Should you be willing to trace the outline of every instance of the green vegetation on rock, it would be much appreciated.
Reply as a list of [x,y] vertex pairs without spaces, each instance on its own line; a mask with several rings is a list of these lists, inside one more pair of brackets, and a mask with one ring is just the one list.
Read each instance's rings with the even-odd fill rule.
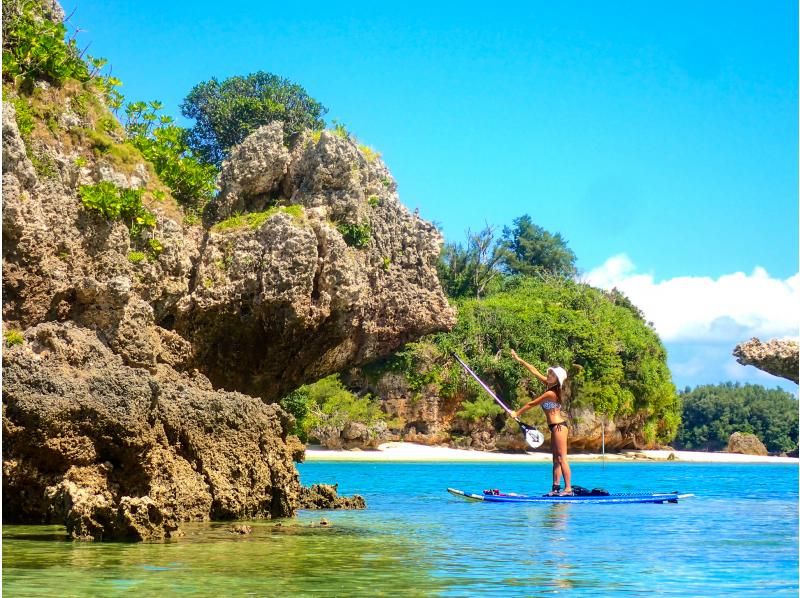
[[730,383],[699,386],[692,390],[686,389],[680,394],[683,404],[683,420],[676,438],[676,446],[693,450],[720,450],[724,448],[733,432],[752,433],[759,437],[769,451],[775,452],[795,450],[798,445],[798,401],[792,394],[780,389],[768,389],[759,385],[747,384],[743,385]]
[[359,224],[337,223],[337,228],[342,235],[347,245],[358,248],[363,248],[368,245],[372,235],[371,226],[367,223]]
[[357,396],[344,387],[337,373],[310,384],[302,386],[280,400],[280,404],[296,418],[295,428],[291,431],[305,442],[309,439],[323,440],[327,437],[337,437],[348,424],[355,423],[364,424],[370,431],[374,429],[375,425],[386,420],[386,415],[381,411],[379,402],[369,395]]
[[[669,442],[675,436],[680,420],[680,404],[666,364],[666,352],[654,330],[632,311],[616,304],[603,291],[565,279],[512,278],[498,291],[482,300],[466,299],[458,301],[458,323],[451,332],[438,334],[408,345],[389,360],[369,366],[365,373],[373,377],[387,370],[403,373],[412,388],[430,383],[441,397],[460,394],[468,399],[478,397],[481,391],[475,382],[464,375],[451,356],[454,351],[465,355],[478,374],[482,376],[515,407],[537,395],[542,387],[531,384],[524,370],[511,358],[508,350],[513,348],[525,359],[543,371],[550,365],[560,364],[570,372],[571,407],[588,407],[610,418],[635,415],[642,421],[643,435],[648,442]],[[474,405],[463,408],[469,413],[482,409],[482,404],[473,401]]]
[[292,217],[295,221],[302,221],[304,214],[303,206],[298,205],[292,205],[288,206],[274,206],[262,212],[253,212],[241,214],[237,214],[213,226],[212,230],[219,232],[238,230],[246,228],[253,229],[258,229],[269,219],[279,212],[287,214]]
[[169,187],[177,201],[185,207],[200,212],[213,197],[216,189],[215,183],[218,171],[214,164],[205,163],[190,149],[188,140],[189,131],[174,124],[171,117],[158,114],[162,107],[160,101],[128,103],[125,109],[126,117],[126,130],[132,144],[141,151],[142,155],[153,164],[156,172],[163,182]]
[[17,345],[23,344],[25,340],[23,333],[19,330],[11,329],[3,333],[4,340],[7,347],[11,347]]
[[3,5],[3,41],[2,74],[4,80],[10,80],[23,87],[30,87],[36,80],[44,80],[56,85],[62,85],[68,78],[86,82],[92,75],[90,68],[82,58],[75,39],[65,40],[67,31],[65,25],[42,17],[42,3],[38,0],[4,0]]

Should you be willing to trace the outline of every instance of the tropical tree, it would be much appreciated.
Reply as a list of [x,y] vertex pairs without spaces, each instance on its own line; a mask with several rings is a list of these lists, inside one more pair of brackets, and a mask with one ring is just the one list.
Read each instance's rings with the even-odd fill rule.
[[486,294],[490,285],[501,277],[500,265],[505,256],[506,250],[495,238],[495,228],[487,224],[481,231],[474,233],[468,230],[466,247],[453,243],[446,244],[442,251],[438,268],[440,280],[446,293],[452,298],[471,297],[479,299]]
[[231,147],[242,142],[248,134],[260,126],[276,121],[283,121],[286,140],[295,133],[304,129],[322,129],[325,125],[323,117],[327,110],[324,106],[309,96],[303,87],[289,80],[268,72],[261,71],[245,76],[236,76],[220,81],[215,78],[198,84],[190,92],[181,105],[183,116],[196,120],[189,136],[189,145],[206,160],[219,166]]
[[513,220],[513,227],[504,227],[502,239],[502,243],[506,251],[502,263],[509,273],[525,275],[548,274],[571,277],[577,273],[575,265],[576,257],[573,251],[567,247],[567,241],[558,233],[552,234],[541,227],[533,223],[530,216],[526,214]]

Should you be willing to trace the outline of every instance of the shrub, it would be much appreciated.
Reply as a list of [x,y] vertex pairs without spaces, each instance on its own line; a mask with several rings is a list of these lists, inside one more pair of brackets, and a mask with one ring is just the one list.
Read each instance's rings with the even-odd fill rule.
[[[144,207],[141,200],[143,191],[139,189],[132,189],[120,188],[107,180],[94,185],[82,185],[79,190],[82,203],[88,210],[96,212],[108,220],[122,220],[128,225],[132,239],[138,239],[140,233],[145,229],[153,229],[156,225],[156,216]],[[155,258],[164,250],[162,244],[156,239],[151,237],[147,241],[147,246]]]
[[267,72],[260,71],[244,77],[240,76],[231,77],[220,82],[215,78],[197,85],[192,89],[181,105],[183,116],[196,120],[189,136],[189,146],[208,162],[219,166],[232,147],[242,142],[248,134],[260,126],[276,121],[283,122],[286,141],[293,135],[305,129],[322,129],[324,125],[323,117],[327,109],[308,95],[303,87],[288,80]]
[[483,419],[490,420],[502,413],[502,408],[490,397],[484,395],[480,395],[470,401],[466,401],[461,404],[462,409],[457,412],[456,415],[468,421],[475,422]]
[[19,85],[30,87],[37,80],[44,80],[59,86],[69,78],[87,82],[92,76],[90,68],[82,59],[75,40],[65,41],[66,26],[44,17],[41,3],[37,0],[6,0],[3,4],[3,43],[2,74],[4,80],[10,80]]
[[368,223],[362,224],[358,224],[338,223],[337,228],[342,235],[346,243],[350,246],[359,248],[363,248],[367,246],[371,238],[372,231]]
[[368,198],[368,204],[372,207],[374,208],[380,206],[381,202],[379,197],[375,195],[373,195]]
[[214,165],[203,162],[189,147],[188,138],[188,130],[174,125],[171,117],[157,114],[162,106],[160,102],[136,102],[127,104],[125,111],[126,115],[125,129],[132,143],[153,166],[162,181],[170,188],[175,199],[185,207],[199,211],[212,199],[216,188],[216,177],[219,171]]
[[7,347],[23,344],[25,340],[23,333],[21,331],[12,329],[4,332],[3,336]]
[[138,264],[143,261],[146,257],[145,253],[138,251],[130,251],[127,256],[129,261],[134,264]]
[[308,412],[303,421],[303,428],[307,436],[317,438],[331,434],[338,435],[348,423],[363,423],[370,429],[380,422],[385,421],[386,417],[380,408],[379,403],[369,395],[358,397],[345,388],[341,382],[337,373],[322,379],[315,383],[301,387],[300,391],[306,393],[307,398]]

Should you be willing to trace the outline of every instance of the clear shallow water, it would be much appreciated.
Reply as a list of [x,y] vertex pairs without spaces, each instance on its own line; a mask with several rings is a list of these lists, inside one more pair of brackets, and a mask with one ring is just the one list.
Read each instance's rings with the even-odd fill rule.
[[[317,595],[322,596],[539,596],[559,594],[643,596],[798,595],[798,466],[660,463],[573,463],[574,482],[587,487],[602,486],[614,492],[648,490],[694,492],[698,497],[667,505],[508,505],[466,502],[444,492],[448,485],[476,492],[488,487],[532,493],[548,490],[550,473],[548,464],[485,464],[309,463],[299,466],[303,483],[338,483],[340,494],[361,493],[369,503],[366,511],[303,512],[293,520],[248,522],[254,529],[250,536],[231,535],[228,523],[186,525],[186,537],[164,544],[81,543],[66,541],[63,528],[56,526],[3,526],[3,591],[9,596],[148,596],[152,595],[227,596]],[[323,516],[332,526],[315,526]]]

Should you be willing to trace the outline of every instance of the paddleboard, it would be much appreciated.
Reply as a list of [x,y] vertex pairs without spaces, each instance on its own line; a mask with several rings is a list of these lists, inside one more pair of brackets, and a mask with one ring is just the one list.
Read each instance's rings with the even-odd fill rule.
[[692,494],[682,494],[677,492],[661,493],[643,493],[577,496],[538,496],[509,493],[493,494],[475,494],[452,488],[446,490],[453,495],[469,500],[487,502],[510,503],[570,503],[593,504],[621,504],[644,503],[677,503],[679,499],[683,499],[695,496]]

